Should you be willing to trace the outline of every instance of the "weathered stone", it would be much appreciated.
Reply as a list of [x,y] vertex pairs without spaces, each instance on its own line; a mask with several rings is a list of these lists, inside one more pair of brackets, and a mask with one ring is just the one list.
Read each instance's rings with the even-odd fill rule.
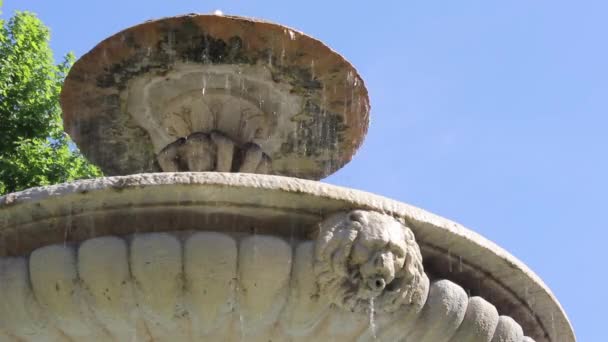
[[524,337],[523,332],[521,326],[510,317],[506,316],[500,316],[494,335],[491,342],[517,342],[522,341]]
[[467,309],[462,323],[455,334],[450,341],[457,342],[461,341],[478,342],[490,342],[493,336],[499,320],[499,316],[498,312],[494,306],[484,299],[480,297],[469,298]]
[[273,327],[279,319],[279,315],[288,297],[291,268],[291,261],[292,251],[289,245],[283,240],[277,237],[256,235],[247,237],[241,241],[239,255],[239,278],[238,297],[239,301],[238,312],[241,325],[242,335],[247,339],[269,340],[265,336],[272,337]]
[[107,236],[88,240],[82,243],[78,249],[78,272],[87,302],[100,324],[104,326],[112,337],[117,340],[129,340],[135,337],[139,340],[146,340],[150,338],[142,316],[133,314],[133,308],[137,306],[134,284],[131,275],[128,256],[129,248],[126,241],[117,237]]
[[270,172],[271,163],[270,159],[257,144],[251,143],[239,146],[229,138],[219,132],[214,132],[208,134],[201,132],[196,132],[169,144],[158,153],[157,160],[163,172],[191,171],[198,172],[208,171],[229,172],[233,171],[238,172],[257,173],[264,174]]
[[[349,161],[363,140],[368,127],[369,101],[363,81],[350,63],[319,41],[287,27],[247,18],[209,15],[188,15],[146,22],[118,33],[102,42],[76,62],[65,81],[61,99],[66,130],[84,153],[108,175],[122,175],[143,172],[166,171],[181,171],[166,162],[168,146],[197,132],[207,134],[217,130],[241,147],[253,142],[267,157],[267,172],[310,179],[319,179],[333,173]],[[190,141],[197,146],[200,162],[191,159],[189,171],[216,170],[208,164],[215,158],[205,139]],[[257,167],[247,167],[240,172],[258,172]],[[224,166],[218,170],[230,171]]]
[[[419,209],[378,196],[316,182],[273,176],[226,173],[162,173],[105,178],[32,189],[0,198],[0,251],[6,256],[0,259],[0,296],[8,300],[0,302],[0,329],[24,340],[37,340],[37,336],[77,336],[87,327],[122,341],[129,332],[141,339],[167,337],[173,329],[180,329],[180,339],[240,340],[242,330],[252,339],[293,340],[399,340],[409,335],[424,338],[486,338],[491,332],[494,339],[520,337],[517,327],[537,341],[574,341],[574,335],[565,314],[549,290],[530,270],[503,250],[463,227]],[[382,250],[409,236],[406,227],[410,228],[420,249],[425,273],[421,278],[422,300],[417,305],[402,305],[396,310],[373,309],[375,328],[371,328],[369,312],[351,312],[333,304],[330,292],[317,290],[315,270],[317,243],[322,231],[356,233],[364,247],[370,241],[382,242],[374,250]],[[274,292],[278,307],[261,307],[270,301],[259,303],[238,292],[239,288],[256,291],[261,282],[269,284],[258,296],[267,298]],[[485,302],[476,296],[463,302],[467,292],[477,290],[462,280],[463,274],[483,281]],[[75,291],[75,298],[65,294],[50,299],[51,288],[45,286],[59,281]],[[495,311],[517,323],[492,332]],[[442,272],[442,265],[453,261],[454,254],[462,262],[450,272]],[[33,251],[35,268],[29,271],[25,257]],[[532,292],[536,304],[533,312],[526,302]],[[252,308],[240,318],[240,305]],[[428,278],[432,279],[434,290],[428,293]],[[339,245],[348,239],[327,239]],[[420,326],[434,327],[422,335]],[[11,310],[18,304],[28,309]],[[54,273],[41,273],[43,266]],[[137,316],[128,308],[138,307]],[[412,251],[413,245],[406,245],[405,250]],[[253,311],[265,313],[259,317]]]
[[197,232],[190,236],[184,243],[184,259],[185,289],[186,293],[185,300],[192,326],[192,339],[197,340],[207,339],[220,340],[213,337],[225,335],[232,326],[229,322],[233,319],[236,303],[235,292],[237,288],[237,247],[235,239],[227,235],[213,232]]
[[52,318],[48,316],[46,308],[40,305],[33,292],[30,275],[30,271],[27,258],[18,257],[0,258],[0,292],[2,296],[0,303],[0,326],[2,331],[13,336],[26,337],[32,340],[69,341],[55,325],[51,320]]
[[398,311],[402,305],[420,306],[423,299],[425,277],[419,248],[410,229],[404,226],[392,217],[374,212],[357,210],[346,213],[336,213],[319,224],[319,234],[316,247],[314,268],[321,292],[326,292],[333,303],[346,310],[355,312],[368,312],[372,310],[381,313]]
[[135,297],[137,301],[139,314],[142,318],[150,335],[157,339],[164,341],[174,340],[185,341],[190,338],[189,319],[183,296],[184,281],[183,268],[183,255],[181,243],[175,236],[165,233],[151,233],[149,234],[135,235],[131,242],[129,259],[135,290]]
[[[421,315],[403,315],[412,305],[404,304],[395,312],[379,312],[370,322],[369,315],[362,315],[331,306],[327,299],[332,297],[314,285],[313,262],[316,258],[311,241],[295,242],[296,262],[291,264],[292,247],[283,239],[266,235],[244,236],[206,232],[174,232],[170,233],[143,233],[121,238],[113,237],[94,238],[83,242],[79,246],[58,244],[37,249],[29,256],[29,268],[25,258],[1,258],[0,294],[7,304],[21,303],[12,322],[6,314],[7,306],[2,304],[2,331],[25,341],[84,339],[94,336],[96,341],[123,341],[127,338],[167,341],[197,341],[202,339],[231,341],[250,340],[326,340],[335,338],[363,341],[388,341],[401,340],[407,335],[406,341],[449,341],[454,332],[469,331],[469,335],[455,335],[450,341],[476,341],[462,336],[478,336],[477,326],[484,325],[483,312],[497,312],[487,301],[472,298],[469,302],[463,288],[447,280],[435,281],[416,309]],[[500,323],[497,317],[490,330],[499,323],[493,341],[522,341],[522,328],[508,316],[501,316]],[[385,334],[387,328],[402,327],[401,334]],[[22,313],[36,313],[34,317]],[[17,318],[26,320],[18,323]]]
[[462,323],[465,316],[468,300],[466,292],[459,286],[448,280],[441,280],[431,284],[427,301],[418,319],[412,332],[407,336],[406,340],[410,341],[431,342],[448,342]]
[[292,282],[289,300],[283,314],[282,324],[289,335],[305,338],[311,334],[326,317],[329,313],[330,305],[329,300],[325,297],[321,297],[326,293],[320,293],[318,288],[317,279],[313,269],[315,245],[313,241],[299,243],[295,251],[295,257],[293,269]]

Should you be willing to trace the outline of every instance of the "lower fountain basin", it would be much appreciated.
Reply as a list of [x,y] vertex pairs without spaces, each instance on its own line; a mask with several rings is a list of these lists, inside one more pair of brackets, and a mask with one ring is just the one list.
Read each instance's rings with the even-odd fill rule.
[[[539,341],[576,341],[566,314],[547,286],[526,266],[498,246],[462,226],[412,206],[371,194],[316,182],[277,176],[227,173],[160,173],[94,179],[28,190],[0,197],[0,296],[6,299],[0,306],[0,340],[66,340],[96,335],[97,340],[123,340],[127,337],[160,340],[311,340],[360,340],[473,341],[485,334],[491,340],[530,341],[524,335]],[[370,308],[369,312],[346,312],[323,297],[315,284],[314,255],[321,222],[335,213],[356,210],[382,213],[395,218],[411,229],[421,252],[425,275],[423,305],[385,314]],[[491,331],[482,332],[485,323],[491,325]]]

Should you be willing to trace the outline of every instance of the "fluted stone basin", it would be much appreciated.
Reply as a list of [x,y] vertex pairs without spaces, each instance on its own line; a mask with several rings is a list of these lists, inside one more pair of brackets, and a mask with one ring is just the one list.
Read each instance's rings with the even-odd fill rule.
[[[231,173],[157,173],[95,179],[27,190],[0,198],[0,341],[123,341],[127,340],[182,341],[287,341],[371,340],[398,341],[575,341],[574,333],[561,306],[540,279],[522,263],[492,243],[460,225],[411,206],[368,193],[311,181],[275,176]],[[379,268],[395,272],[365,277],[368,260],[355,261],[377,252],[404,267],[398,269],[381,261]],[[344,292],[344,284],[356,281],[344,276],[376,281],[358,292]]]

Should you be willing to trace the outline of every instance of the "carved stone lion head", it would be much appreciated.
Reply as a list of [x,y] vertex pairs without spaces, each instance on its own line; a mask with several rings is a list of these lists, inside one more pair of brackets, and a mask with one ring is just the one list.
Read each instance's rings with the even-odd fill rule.
[[316,244],[314,268],[320,291],[331,299],[338,306],[354,312],[367,312],[372,304],[376,312],[392,312],[404,305],[420,305],[424,300],[424,280],[426,276],[423,269],[421,253],[411,230],[390,216],[371,211],[355,210],[347,213],[342,212],[332,215],[319,224],[319,234]]

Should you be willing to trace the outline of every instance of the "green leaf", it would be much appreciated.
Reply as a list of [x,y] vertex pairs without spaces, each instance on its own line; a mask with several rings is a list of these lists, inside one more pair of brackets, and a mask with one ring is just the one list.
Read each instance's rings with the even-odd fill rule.
[[60,107],[58,101],[64,79],[75,60],[74,55],[70,53],[63,57],[63,61],[56,65],[49,45],[50,35],[49,30],[34,14],[27,12],[18,12],[7,21],[0,20],[0,135],[4,138],[0,139],[0,194],[24,189],[30,187],[68,181],[83,178],[97,177],[101,175],[100,170],[89,162],[75,149],[69,138],[63,131]]

